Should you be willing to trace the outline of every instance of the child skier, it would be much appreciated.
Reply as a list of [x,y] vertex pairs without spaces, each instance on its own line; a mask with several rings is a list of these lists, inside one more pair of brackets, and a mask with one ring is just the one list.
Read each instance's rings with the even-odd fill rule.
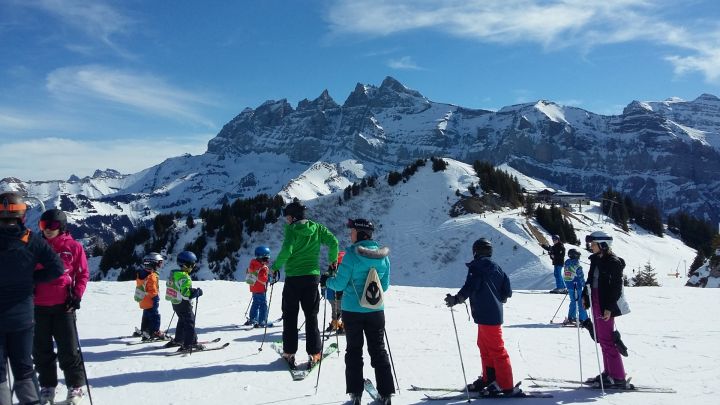
[[577,314],[579,310],[579,321],[584,324],[588,317],[587,313],[581,302],[582,289],[585,284],[584,274],[579,261],[581,254],[575,249],[570,249],[568,252],[569,259],[565,261],[563,274],[563,278],[569,295],[570,301],[568,315],[563,324],[566,325],[577,325]]
[[183,251],[178,256],[176,260],[181,269],[176,269],[171,272],[166,284],[166,290],[165,299],[171,302],[174,311],[178,318],[178,322],[176,328],[176,333],[174,339],[166,344],[165,347],[171,347],[180,346],[177,352],[189,352],[193,350],[205,350],[204,346],[197,343],[197,336],[195,332],[195,318],[192,305],[191,300],[199,297],[203,295],[202,289],[198,288],[192,288],[192,281],[189,274],[195,267],[197,262],[197,258],[195,254],[189,251]]
[[267,246],[260,246],[255,249],[255,258],[251,260],[246,272],[246,281],[250,286],[250,291],[252,294],[252,302],[248,319],[244,325],[248,326],[252,325],[257,328],[273,327],[273,325],[267,323],[268,313],[268,309],[266,295],[269,276],[269,271],[268,264],[271,251]]
[[160,331],[161,317],[159,311],[159,297],[158,293],[159,289],[158,275],[157,273],[162,266],[164,261],[163,257],[158,253],[152,252],[143,257],[143,268],[138,271],[136,279],[135,300],[143,311],[141,326],[142,341],[157,340],[163,340],[167,337]]
[[492,255],[492,245],[486,238],[480,238],[473,243],[472,249],[474,258],[472,262],[468,263],[468,272],[465,283],[457,295],[446,294],[445,304],[449,307],[462,303],[469,297],[474,322],[478,325],[477,343],[480,351],[483,375],[467,387],[470,391],[483,392],[483,395],[507,397],[516,396],[523,396],[522,391],[513,385],[513,377],[511,363],[502,338],[503,306],[507,299],[513,295],[509,278],[495,262],[490,259]]
[[[344,334],[344,327],[341,318],[341,302],[343,294],[343,291],[336,291],[330,288],[325,287],[325,298],[331,305],[331,321],[325,331],[327,334],[334,332],[339,335]],[[345,253],[343,250],[338,253],[338,267],[341,263]]]

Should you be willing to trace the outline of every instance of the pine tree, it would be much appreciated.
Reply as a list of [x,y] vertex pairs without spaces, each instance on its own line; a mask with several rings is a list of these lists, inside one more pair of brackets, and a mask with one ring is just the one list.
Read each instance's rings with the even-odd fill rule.
[[637,287],[642,286],[659,286],[656,276],[655,270],[648,261],[642,270],[641,270],[632,278],[633,286]]

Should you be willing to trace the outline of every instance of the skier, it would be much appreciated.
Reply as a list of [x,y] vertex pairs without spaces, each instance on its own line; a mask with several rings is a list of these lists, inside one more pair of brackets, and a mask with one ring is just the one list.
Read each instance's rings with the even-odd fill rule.
[[21,404],[36,404],[40,400],[35,383],[32,356],[33,328],[33,287],[40,282],[49,282],[63,275],[64,268],[61,260],[44,239],[25,228],[25,217],[27,206],[17,192],[2,192],[0,196],[0,269],[1,274],[0,281],[0,405],[9,405],[13,402],[8,381],[8,359],[14,378],[13,390]]
[[509,278],[497,264],[491,260],[492,252],[492,243],[483,237],[473,243],[472,250],[474,258],[468,265],[468,273],[464,285],[456,295],[446,294],[445,304],[449,307],[462,303],[469,297],[474,322],[478,325],[477,343],[480,352],[483,374],[478,379],[468,386],[468,390],[478,392],[491,396],[522,396],[522,391],[513,385],[513,379],[511,363],[502,338],[503,304],[513,295]]
[[[586,309],[591,308],[593,317],[595,321],[595,333],[602,350],[604,368],[603,373],[587,381],[599,385],[601,379],[604,386],[612,386],[625,387],[627,383],[624,367],[614,334],[614,318],[621,315],[618,303],[622,292],[623,282],[622,272],[625,265],[624,261],[613,253],[611,247],[614,238],[602,231],[595,231],[589,235],[587,239],[593,252],[589,257],[590,261],[590,267],[588,277],[583,293],[583,302]],[[591,293],[589,298],[587,292]]]
[[565,261],[563,276],[564,281],[570,297],[570,301],[568,315],[563,324],[568,325],[577,325],[578,321],[576,311],[579,315],[579,320],[582,325],[589,319],[587,313],[583,305],[579,305],[581,298],[581,289],[585,283],[584,274],[579,259],[581,255],[579,251],[571,248],[568,252],[568,260]]
[[317,317],[319,310],[320,297],[318,289],[320,270],[318,261],[321,245],[327,246],[329,267],[337,269],[338,241],[324,225],[305,219],[306,207],[295,200],[286,206],[283,213],[288,224],[285,227],[283,245],[271,267],[274,281],[279,280],[279,271],[284,265],[286,276],[282,296],[283,340],[283,357],[291,368],[296,368],[295,352],[297,352],[298,340],[297,320],[300,306],[302,307],[305,318],[306,350],[310,358],[307,366],[312,367],[321,359],[321,340]]
[[547,251],[548,251],[554,267],[554,276],[556,284],[556,288],[549,291],[550,293],[563,294],[568,293],[562,274],[565,257],[565,248],[558,235],[552,235],[553,246],[542,245],[542,247]]
[[252,303],[250,308],[249,317],[244,325],[248,326],[252,325],[257,328],[273,327],[273,325],[267,323],[268,314],[268,310],[266,294],[267,290],[267,283],[269,279],[269,274],[268,263],[271,252],[269,248],[265,246],[258,246],[255,250],[255,258],[251,260],[246,272],[246,281],[250,286],[250,291],[252,294]]
[[197,258],[195,254],[189,251],[184,251],[177,255],[177,263],[181,268],[172,270],[166,283],[166,288],[165,299],[171,302],[174,311],[178,318],[175,335],[173,339],[164,346],[167,347],[175,347],[180,346],[177,352],[187,352],[201,350],[205,349],[204,345],[197,343],[197,336],[195,330],[195,317],[191,300],[199,297],[203,295],[202,289],[198,288],[192,288],[192,280],[189,274],[195,267],[197,262]]
[[[329,334],[334,332],[339,335],[344,334],[344,327],[341,318],[341,302],[343,294],[343,291],[336,291],[325,286],[325,299],[331,304],[331,321],[325,330],[325,332]],[[338,267],[342,262],[342,260],[345,253],[344,251],[340,251],[338,255]]]
[[136,286],[134,299],[139,303],[139,307],[143,310],[141,325],[142,341],[157,340],[164,340],[167,338],[160,329],[161,323],[161,316],[159,312],[159,284],[157,272],[162,268],[164,261],[163,256],[156,252],[152,252],[143,257],[143,268],[138,271],[136,279]]
[[381,396],[380,404],[391,405],[391,396],[395,391],[391,367],[384,341],[385,323],[384,306],[380,305],[373,309],[363,305],[361,297],[365,296],[365,285],[372,268],[376,271],[383,291],[389,288],[390,265],[388,247],[381,247],[373,238],[374,225],[368,220],[359,218],[348,220],[347,226],[350,230],[351,246],[347,249],[342,262],[336,271],[324,276],[328,288],[343,292],[342,301],[342,318],[344,322],[347,344],[345,359],[346,391],[351,396],[352,404],[359,404],[364,387],[363,366],[363,334],[367,341],[371,364],[374,369],[378,392]]
[[[89,279],[89,273],[86,255],[82,245],[73,239],[67,230],[67,218],[65,213],[58,209],[49,209],[42,214],[39,221],[39,226],[44,237],[63,262],[65,272],[61,277],[50,282],[36,284],[35,292],[35,323],[33,345],[33,357],[40,385],[40,404],[50,404],[54,402],[58,382],[57,375],[57,362],[63,371],[67,388],[67,402],[71,404],[80,403],[84,394],[82,387],[86,385],[83,363],[79,352],[75,310],[78,310]],[[57,355],[53,349],[57,346]]]

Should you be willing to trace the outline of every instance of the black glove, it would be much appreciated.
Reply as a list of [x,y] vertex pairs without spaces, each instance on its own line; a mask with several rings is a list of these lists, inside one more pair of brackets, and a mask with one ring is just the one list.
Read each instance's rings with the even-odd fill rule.
[[271,276],[271,280],[270,284],[272,285],[278,282],[280,277],[280,271],[278,270],[273,270]]
[[450,307],[461,303],[464,302],[459,295],[455,295],[447,294],[444,300],[447,306]]
[[589,298],[587,294],[583,293],[582,298],[582,302],[583,306],[586,310],[590,309],[590,302]]
[[66,311],[70,312],[76,310],[80,309],[80,305],[81,299],[70,296],[66,301],[65,306],[66,304]]
[[193,299],[193,298],[197,298],[203,295],[203,290],[200,288],[196,288],[192,290],[190,298]]
[[326,286],[327,279],[330,277],[328,273],[325,273],[320,276],[320,286],[323,288],[327,287]]
[[328,267],[327,273],[329,276],[330,277],[335,277],[336,273],[337,275],[338,265],[336,261],[335,263],[331,263]]

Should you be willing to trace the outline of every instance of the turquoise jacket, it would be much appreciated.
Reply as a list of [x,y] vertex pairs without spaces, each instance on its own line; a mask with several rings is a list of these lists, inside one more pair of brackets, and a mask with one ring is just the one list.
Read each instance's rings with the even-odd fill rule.
[[389,247],[380,247],[374,240],[366,240],[355,243],[348,248],[335,276],[328,279],[326,284],[328,288],[337,291],[343,291],[341,306],[343,311],[367,313],[384,310],[384,306],[378,309],[364,308],[359,304],[370,268],[375,268],[380,279],[383,292],[387,291],[389,287],[390,266],[389,255]]

